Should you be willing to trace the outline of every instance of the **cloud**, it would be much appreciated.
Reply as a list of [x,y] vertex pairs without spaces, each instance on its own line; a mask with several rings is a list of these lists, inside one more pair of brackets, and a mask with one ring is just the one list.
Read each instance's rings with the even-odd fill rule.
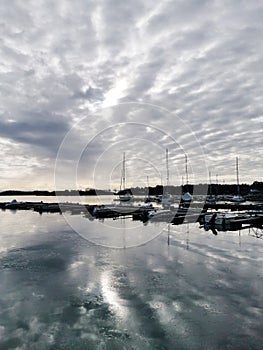
[[[161,116],[152,109],[151,113],[141,113],[141,120],[150,126],[163,128],[178,136],[177,142],[188,139],[182,146],[191,148],[191,136],[178,134],[178,116],[190,127],[206,155],[208,166],[218,168],[218,172],[224,171],[224,178],[231,180],[233,171],[231,165],[237,153],[244,161],[245,181],[258,180],[262,173],[260,165],[262,149],[262,106],[261,102],[263,74],[261,67],[263,53],[262,40],[263,28],[262,19],[263,7],[261,3],[201,1],[164,1],[160,3],[136,1],[130,4],[113,1],[86,2],[79,0],[73,4],[63,1],[55,3],[47,1],[36,4],[32,1],[25,3],[3,3],[0,7],[0,26],[1,30],[0,51],[2,62],[0,70],[0,137],[4,140],[10,140],[23,148],[29,145],[35,149],[27,152],[40,163],[43,157],[48,156],[55,160],[58,147],[69,129],[85,116],[88,120],[89,138],[97,136],[109,121],[115,124],[139,119],[132,114],[123,116],[121,106],[113,115],[109,113],[101,118],[96,113],[105,107],[124,102],[138,102],[151,103],[166,109],[176,116],[174,126],[170,117]],[[139,148],[130,141],[126,143],[126,150],[141,156]],[[101,155],[101,145],[93,143],[92,160]],[[7,152],[2,159],[7,163],[10,156]]]
[[15,142],[28,144],[34,146],[38,146],[42,147],[47,148],[48,151],[52,151],[55,155],[64,136],[68,129],[68,123],[63,120],[62,116],[55,115],[35,113],[29,112],[29,114],[22,113],[24,116],[23,120],[19,121],[14,120],[0,121],[0,136],[15,141]]

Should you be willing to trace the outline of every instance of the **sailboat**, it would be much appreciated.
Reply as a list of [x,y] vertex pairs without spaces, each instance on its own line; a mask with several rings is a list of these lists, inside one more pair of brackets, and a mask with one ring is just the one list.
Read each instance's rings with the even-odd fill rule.
[[239,177],[239,170],[238,161],[238,157],[236,157],[236,168],[237,184],[237,195],[234,195],[230,200],[230,201],[238,203],[245,202],[244,196],[243,198],[240,194]]
[[173,210],[171,210],[171,204],[173,203],[173,199],[171,195],[168,191],[169,181],[169,174],[168,153],[168,149],[166,149],[166,185],[164,188],[163,194],[158,196],[158,203],[161,203],[162,207],[163,208],[157,209],[155,209],[148,212],[148,219],[150,219],[154,221],[163,221],[168,222],[170,223],[174,217],[176,212]]
[[181,204],[186,204],[188,203],[189,205],[192,200],[192,195],[189,193],[188,188],[189,181],[188,178],[188,161],[186,153],[185,155],[185,164],[186,180],[186,192],[183,192],[182,196],[181,197]]
[[144,200],[145,203],[153,202],[155,199],[155,198],[150,196],[150,191],[149,180],[149,176],[147,176],[147,183],[148,193]]
[[161,199],[161,204],[166,207],[167,207],[171,205],[173,201],[172,200],[172,196],[168,193],[169,181],[169,171],[168,154],[168,149],[166,149],[166,189],[165,187],[164,192]]
[[133,198],[133,197],[130,192],[129,193],[126,189],[126,166],[125,151],[123,154],[123,164],[121,178],[120,191],[123,191],[124,193],[119,195],[119,200],[122,202],[127,202],[132,200]]
[[209,171],[209,196],[206,197],[206,202],[209,203],[216,203],[216,199],[215,196],[212,195],[212,188],[211,175],[211,171]]

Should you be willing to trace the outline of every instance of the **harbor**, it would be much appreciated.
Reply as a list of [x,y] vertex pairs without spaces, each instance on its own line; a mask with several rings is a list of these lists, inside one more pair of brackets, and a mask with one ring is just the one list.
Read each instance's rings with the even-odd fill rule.
[[[41,213],[34,211],[32,201],[23,210],[23,205],[16,209],[1,209],[0,294],[1,307],[0,312],[1,349],[31,348],[35,346],[40,349],[71,349],[73,342],[76,349],[163,349],[201,349],[195,345],[204,342],[212,349],[223,349],[234,343],[236,348],[245,349],[251,345],[260,350],[262,336],[262,255],[263,243],[261,233],[256,227],[247,228],[247,224],[242,225],[242,230],[219,231],[221,226],[215,223],[216,235],[205,223],[189,222],[196,219],[188,214],[183,224],[174,225],[153,217],[145,223],[133,219],[131,214],[112,218],[97,218],[83,214],[73,215],[69,210],[60,214],[58,204],[49,203],[53,211]],[[85,229],[85,235],[80,236],[67,222],[79,222]],[[70,210],[76,209],[86,211],[74,204]]]
[[82,215],[91,220],[96,219],[101,220],[106,219],[129,218],[132,220],[146,222],[163,222],[170,223],[174,225],[178,225],[193,222],[198,222],[213,226],[219,224],[218,216],[224,218],[221,223],[222,226],[243,228],[242,226],[252,225],[263,226],[263,203],[225,203],[193,202],[186,205],[179,202],[178,206],[174,205],[169,206],[169,208],[147,203],[135,204],[137,203],[103,204],[86,204],[70,202],[57,203],[38,201],[17,201],[15,199],[9,202],[0,202],[0,209],[3,210],[19,211],[28,210],[36,212],[40,214],[47,213],[67,213],[71,215]]

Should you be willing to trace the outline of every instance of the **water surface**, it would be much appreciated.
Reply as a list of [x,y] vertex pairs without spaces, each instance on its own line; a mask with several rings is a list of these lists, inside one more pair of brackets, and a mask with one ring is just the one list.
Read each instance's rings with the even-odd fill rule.
[[[130,220],[103,221],[80,219],[82,227],[86,222],[87,235],[92,241],[85,239],[74,231],[61,214],[40,214],[30,211],[0,211],[0,349],[165,349],[262,349],[263,319],[262,302],[263,274],[263,240],[255,238],[252,231],[219,232],[217,236],[200,228],[198,224],[171,226],[155,224],[144,225]],[[145,243],[128,249],[129,241],[135,243],[142,240],[145,232]],[[108,248],[104,245],[121,247],[125,249]],[[106,244],[96,246],[96,239]]]

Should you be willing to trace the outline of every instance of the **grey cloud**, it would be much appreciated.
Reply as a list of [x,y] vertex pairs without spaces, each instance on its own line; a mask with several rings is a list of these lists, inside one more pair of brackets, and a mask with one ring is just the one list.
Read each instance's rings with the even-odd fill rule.
[[[177,118],[162,116],[152,109],[150,113],[136,111],[126,114],[125,108],[120,108],[111,114],[94,113],[103,106],[105,99],[113,88],[113,103],[132,101],[149,102],[165,108],[181,118],[195,134],[209,161],[216,159],[220,170],[232,164],[226,159],[238,154],[253,158],[256,164],[260,164],[263,145],[261,134],[263,127],[260,117],[263,111],[261,102],[263,90],[261,65],[263,53],[262,37],[263,31],[262,17],[263,7],[260,3],[241,1],[223,2],[199,1],[166,1],[159,3],[137,1],[133,4],[115,1],[86,2],[79,0],[73,3],[48,1],[42,4],[17,2],[1,4],[0,9],[2,37],[0,43],[1,56],[3,64],[0,73],[0,101],[2,117],[0,127],[0,135],[26,145],[40,145],[34,150],[35,156],[41,157],[47,152],[54,154],[67,131],[77,121],[86,116],[88,134],[77,128],[76,137],[87,139],[95,138],[90,148],[90,162],[95,161],[103,151],[103,145],[116,141],[116,135],[96,137],[108,122],[110,125],[141,120],[145,124],[162,128],[177,136],[177,143],[189,148],[194,144],[190,134],[180,135],[180,129],[184,131]],[[144,145],[131,141],[133,130],[117,129],[129,140],[124,147],[142,157],[148,147],[148,154],[154,157],[150,144]],[[255,171],[248,161],[247,172],[256,177],[260,170]],[[73,146],[78,148],[82,141],[77,139]],[[147,138],[141,130],[137,130],[140,137]],[[113,158],[117,160],[121,155],[116,153]],[[118,81],[124,81],[123,86],[118,86]],[[21,111],[28,111],[27,118]],[[67,155],[71,156],[73,152],[69,149]],[[109,161],[104,165],[111,166]]]
[[86,99],[91,101],[100,100],[102,101],[103,99],[103,93],[101,89],[94,88],[90,87],[88,87],[84,92],[80,91],[75,93],[73,97],[76,98],[82,99]]
[[178,2],[168,1],[164,2],[163,8],[149,20],[148,25],[148,30],[154,33],[164,32],[169,29],[174,27],[179,29],[186,26],[190,23],[194,26],[198,22],[205,20],[205,14],[209,11],[210,5],[208,1],[198,1],[195,0],[191,1],[176,1]]
[[54,115],[52,116],[48,114],[42,114],[34,113],[30,112],[23,121],[0,121],[0,136],[6,138],[10,139],[17,143],[21,142],[26,144],[38,146],[51,150],[56,153],[59,146],[62,140],[69,128],[69,125],[64,121],[62,117]]

